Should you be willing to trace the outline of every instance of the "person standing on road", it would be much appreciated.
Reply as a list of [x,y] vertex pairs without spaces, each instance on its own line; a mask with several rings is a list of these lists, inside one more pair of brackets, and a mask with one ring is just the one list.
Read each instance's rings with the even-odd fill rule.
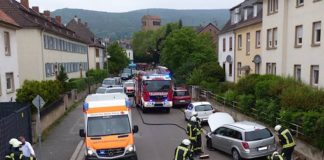
[[199,145],[197,140],[197,136],[200,135],[201,135],[199,128],[198,130],[197,122],[197,118],[194,116],[192,116],[189,123],[188,122],[187,129],[187,133],[189,137],[189,141],[190,140],[192,145],[191,150],[195,156],[196,155],[197,155],[200,149],[201,151],[201,148],[199,148]]
[[186,139],[184,139],[181,144],[177,147],[175,151],[174,160],[193,160],[192,155],[191,148],[190,150],[191,146],[190,148],[191,143],[190,140]]
[[276,125],[275,127],[275,131],[277,132],[279,139],[279,141],[283,148],[282,150],[282,154],[285,158],[287,160],[291,160],[291,157],[294,150],[294,148],[296,145],[295,141],[290,131],[288,131],[290,130],[285,128],[280,125]]
[[196,154],[200,154],[203,153],[202,148],[202,142],[201,138],[202,128],[200,119],[198,118],[198,114],[197,112],[193,112],[192,116],[195,117],[196,117],[196,121],[194,123],[197,129],[196,128],[197,132],[196,137],[196,142],[195,146],[194,151]]
[[32,146],[29,142],[26,141],[25,137],[21,136],[20,135],[19,140],[22,144],[20,149],[25,157],[27,158],[25,159],[31,160],[35,160],[36,158],[36,156],[34,150]]
[[24,157],[22,153],[19,149],[19,147],[20,147],[22,143],[18,140],[15,138],[11,138],[9,142],[10,146],[9,152],[6,154],[5,159],[6,160],[24,160],[25,157]]

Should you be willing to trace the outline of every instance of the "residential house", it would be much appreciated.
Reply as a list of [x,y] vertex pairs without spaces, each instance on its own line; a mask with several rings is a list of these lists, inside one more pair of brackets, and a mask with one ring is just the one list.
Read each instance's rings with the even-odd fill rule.
[[218,53],[218,35],[220,31],[214,24],[210,23],[204,27],[200,29],[199,29],[198,33],[201,34],[209,34],[211,36],[213,43],[215,46],[215,53]]
[[234,29],[235,33],[235,59],[236,65],[235,69],[236,69],[235,79],[236,83],[241,77],[251,74],[260,74],[261,67],[262,63],[261,56],[262,52],[261,47],[261,40],[262,18],[262,0],[245,0],[245,1],[231,9],[232,13],[234,10],[234,18],[237,23]]
[[131,40],[122,40],[118,41],[119,45],[123,48],[128,59],[132,62],[134,61],[134,55],[131,43]]
[[0,9],[0,102],[4,102],[15,101],[16,97],[16,91],[20,86],[19,80],[18,63],[17,49],[16,30],[20,28],[20,26],[10,17]]
[[61,22],[61,17],[57,16],[53,19],[50,15],[50,11],[44,11],[44,13],[40,13],[38,7],[34,7],[30,8],[28,0],[21,0],[21,3],[14,0],[0,0],[0,8],[18,24],[22,28],[16,31],[19,72],[19,78],[20,82],[27,80],[52,80],[56,78],[60,66],[64,66],[66,72],[69,78],[77,78],[85,76],[85,73],[88,69],[88,47],[87,43],[80,39],[75,33],[64,26]]
[[148,15],[144,15],[146,16],[143,16],[141,20],[142,22],[142,31],[156,30],[160,28],[161,26],[161,18],[158,16]]
[[88,26],[87,22],[83,23],[80,18],[76,16],[65,26],[69,29],[75,32],[83,41],[87,42],[88,46],[88,55],[89,65],[89,69],[104,69],[104,64],[107,60],[105,52],[105,47],[102,43],[101,39],[95,37],[95,35],[93,34]]

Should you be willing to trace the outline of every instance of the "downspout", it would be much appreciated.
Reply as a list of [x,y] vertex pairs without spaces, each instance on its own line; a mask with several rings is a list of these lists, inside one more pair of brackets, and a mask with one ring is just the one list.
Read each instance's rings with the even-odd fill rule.
[[234,39],[233,48],[233,52],[234,62],[233,67],[234,71],[233,72],[234,76],[233,81],[234,79],[234,83],[236,83],[236,75],[237,77],[236,73],[237,75],[236,70],[237,72],[236,67],[236,62],[237,64],[236,55],[236,33],[233,29],[233,34],[234,36],[233,41]]
[[43,80],[47,79],[46,78],[45,75],[46,73],[44,61],[44,34],[45,28],[42,28],[41,33],[41,46],[42,50],[41,48],[42,52],[41,50],[42,54],[42,66],[43,74],[42,72]]

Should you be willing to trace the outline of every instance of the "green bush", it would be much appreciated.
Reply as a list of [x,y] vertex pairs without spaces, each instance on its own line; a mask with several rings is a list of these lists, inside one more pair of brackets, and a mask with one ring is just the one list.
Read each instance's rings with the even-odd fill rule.
[[324,150],[324,133],[323,135],[324,131],[324,115],[322,114],[321,118],[318,119],[316,125],[316,136],[314,137],[318,137],[315,139],[315,143],[317,147],[318,146],[321,150]]
[[241,79],[239,81],[236,86],[236,88],[240,95],[241,94],[253,94],[254,96],[255,92],[255,86],[257,82],[257,80],[259,77],[259,75],[251,75],[244,77]]
[[59,98],[60,97],[60,93],[62,93],[63,89],[63,88],[60,82],[58,81],[30,81],[26,80],[23,84],[20,89],[17,90],[17,97],[16,101],[22,103],[31,103],[34,98],[38,95],[39,95],[44,99],[46,103],[45,105],[47,105],[53,102]]
[[238,96],[238,93],[236,91],[232,90],[229,90],[225,92],[224,96],[226,101],[233,102],[231,101],[236,101]]
[[306,112],[303,117],[303,121],[302,125],[304,132],[304,134],[308,137],[315,137],[316,135],[316,126],[317,122],[321,116],[321,113],[315,112]]
[[89,70],[86,74],[87,77],[89,77],[87,78],[92,77],[94,82],[97,83],[101,83],[107,76],[108,78],[108,74],[107,70],[94,70],[93,69]]
[[87,87],[88,85],[86,79],[82,78],[78,78],[80,79],[72,79],[74,80],[69,82],[69,86],[71,89],[75,89],[79,92],[84,91]]
[[244,112],[242,113],[249,114],[250,114],[252,110],[252,109],[255,105],[255,97],[252,95],[240,95],[238,99],[239,99],[239,105],[240,109]]

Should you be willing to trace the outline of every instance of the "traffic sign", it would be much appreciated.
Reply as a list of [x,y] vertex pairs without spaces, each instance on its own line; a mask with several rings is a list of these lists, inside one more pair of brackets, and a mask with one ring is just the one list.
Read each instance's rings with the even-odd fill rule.
[[43,99],[40,95],[37,95],[33,100],[32,102],[35,107],[40,109],[45,105],[45,101]]

